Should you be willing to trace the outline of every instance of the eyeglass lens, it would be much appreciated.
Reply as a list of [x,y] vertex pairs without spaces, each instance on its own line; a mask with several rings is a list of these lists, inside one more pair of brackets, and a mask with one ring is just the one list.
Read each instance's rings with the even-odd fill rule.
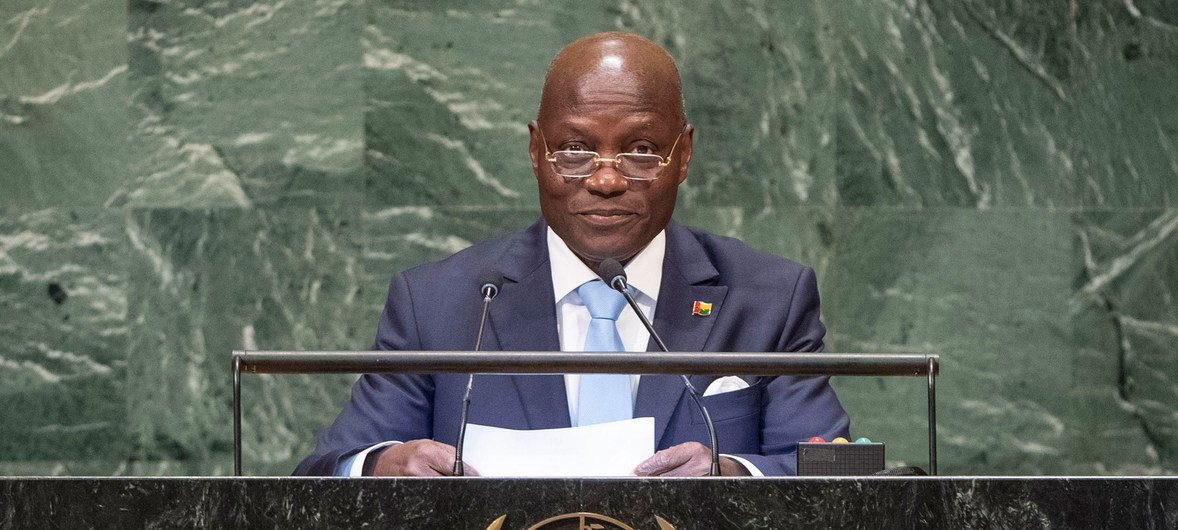
[[[588,151],[559,151],[554,153],[553,165],[556,173],[566,177],[587,177],[593,174],[600,166],[601,162],[600,157],[597,153]],[[627,178],[643,180],[648,180],[656,178],[663,159],[659,156],[651,154],[624,153],[616,156],[618,170]]]

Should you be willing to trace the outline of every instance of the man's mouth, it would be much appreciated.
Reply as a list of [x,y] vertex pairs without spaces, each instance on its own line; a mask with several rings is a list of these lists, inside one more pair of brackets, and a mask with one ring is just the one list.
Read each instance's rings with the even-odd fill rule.
[[637,214],[625,210],[607,209],[596,209],[580,212],[578,215],[587,222],[592,225],[607,227],[627,222]]

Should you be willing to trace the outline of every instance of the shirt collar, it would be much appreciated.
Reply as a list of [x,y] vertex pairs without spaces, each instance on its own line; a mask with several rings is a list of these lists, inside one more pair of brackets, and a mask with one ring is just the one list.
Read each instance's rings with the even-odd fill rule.
[[[559,301],[587,281],[599,278],[596,274],[577,257],[560,237],[549,227],[547,231],[547,241],[555,299]],[[630,260],[624,267],[629,285],[640,293],[653,300],[657,300],[661,282],[661,278],[666,246],[665,230],[658,233],[649,244]]]

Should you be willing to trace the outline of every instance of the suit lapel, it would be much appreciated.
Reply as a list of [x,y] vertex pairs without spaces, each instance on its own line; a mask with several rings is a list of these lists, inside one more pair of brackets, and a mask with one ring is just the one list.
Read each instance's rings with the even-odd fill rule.
[[[717,284],[719,275],[702,247],[690,232],[673,221],[666,226],[667,244],[663,267],[663,273],[655,315],[654,327],[672,352],[703,351],[715,320],[722,310],[728,287]],[[662,438],[675,408],[685,392],[682,380],[678,375],[644,375],[641,380],[635,408],[635,417],[650,416],[655,418],[655,437],[656,443]],[[691,314],[694,301],[713,303],[711,316],[698,316]],[[659,351],[652,339],[647,351]]]
[[[504,254],[496,266],[504,275],[505,283],[492,304],[489,317],[501,351],[559,351],[554,297],[546,241],[547,225],[542,220],[524,232]],[[529,428],[533,429],[567,427],[570,423],[563,375],[530,374],[509,376],[515,385]]]

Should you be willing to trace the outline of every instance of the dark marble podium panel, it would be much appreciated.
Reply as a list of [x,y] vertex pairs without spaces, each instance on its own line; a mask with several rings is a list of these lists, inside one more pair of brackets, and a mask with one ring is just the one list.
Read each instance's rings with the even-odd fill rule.
[[503,528],[523,528],[564,513],[589,512],[607,516],[637,528],[657,528],[656,515],[675,528],[894,527],[1003,528],[1174,528],[1178,523],[1178,478],[1139,478],[1047,477],[1029,478],[941,477],[792,478],[748,479],[527,479],[149,478],[33,478],[0,480],[0,527],[268,527],[291,524],[298,527],[485,528],[504,514]]

